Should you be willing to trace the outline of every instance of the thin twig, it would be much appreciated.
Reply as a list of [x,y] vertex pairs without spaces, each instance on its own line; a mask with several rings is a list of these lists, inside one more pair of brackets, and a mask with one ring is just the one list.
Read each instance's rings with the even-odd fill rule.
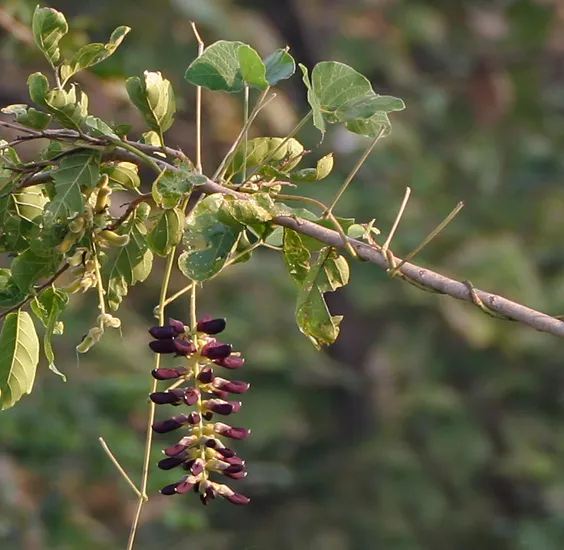
[[384,253],[387,251],[398,227],[404,212],[411,193],[411,188],[407,186],[406,191],[399,210],[393,225],[387,238],[381,248]]
[[55,274],[44,283],[35,289],[34,293],[29,295],[23,300],[0,314],[0,320],[6,317],[10,313],[18,310],[26,305],[30,302],[39,294],[45,289],[50,286],[65,272],[70,268],[69,264],[65,263]]
[[134,483],[120,464],[109,448],[107,444],[103,438],[99,436],[99,441],[104,451],[109,458],[115,466],[118,471],[126,481],[136,494],[139,498],[143,498],[141,493]]
[[124,213],[111,224],[105,228],[112,231],[116,229],[122,225],[128,218],[131,214],[141,203],[150,201],[152,198],[152,193],[145,193],[137,197],[129,203]]

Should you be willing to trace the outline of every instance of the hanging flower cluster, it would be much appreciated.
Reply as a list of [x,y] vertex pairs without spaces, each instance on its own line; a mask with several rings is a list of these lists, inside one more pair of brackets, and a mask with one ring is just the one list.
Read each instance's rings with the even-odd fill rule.
[[229,400],[229,394],[241,394],[249,390],[249,384],[241,381],[231,381],[215,375],[214,368],[237,369],[243,366],[245,360],[237,353],[233,353],[231,345],[219,342],[213,336],[223,331],[226,325],[226,320],[203,317],[192,331],[180,321],[170,319],[168,325],[152,327],[149,331],[154,340],[149,343],[152,352],[186,357],[186,365],[172,368],[159,368],[152,371],[153,377],[158,380],[177,380],[165,391],[152,393],[149,397],[155,404],[186,405],[195,408],[187,414],[180,414],[153,424],[152,429],[160,434],[186,427],[188,432],[176,443],[163,451],[166,457],[158,463],[159,469],[168,470],[179,466],[188,472],[179,481],[161,489],[162,494],[169,495],[185,493],[191,490],[198,493],[203,504],[219,496],[235,504],[248,504],[249,498],[234,491],[227,485],[210,480],[211,474],[219,474],[232,479],[240,479],[246,476],[245,463],[235,452],[223,443],[222,438],[244,439],[251,433],[248,429],[236,427],[214,420],[214,415],[226,416],[239,411],[241,406],[239,401]]

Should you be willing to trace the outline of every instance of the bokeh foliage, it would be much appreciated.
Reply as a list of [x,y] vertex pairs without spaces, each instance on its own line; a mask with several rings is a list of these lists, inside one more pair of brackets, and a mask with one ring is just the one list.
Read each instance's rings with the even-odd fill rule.
[[[248,377],[253,386],[237,419],[254,431],[245,444],[249,473],[244,491],[254,497],[250,507],[235,510],[226,503],[204,509],[191,499],[166,499],[155,494],[169,477],[154,468],[138,543],[139,550],[171,545],[210,550],[261,548],[306,550],[559,549],[564,542],[564,403],[564,383],[557,339],[487,317],[466,305],[389,280],[372,265],[353,265],[351,286],[331,298],[334,314],[344,314],[339,341],[324,354],[318,354],[299,333],[293,320],[295,288],[278,257],[264,251],[211,282],[202,296],[201,311],[228,317],[228,339],[246,352]],[[376,92],[404,97],[409,108],[394,119],[394,133],[380,144],[338,206],[337,214],[375,222],[384,233],[391,225],[407,184],[414,194],[392,248],[400,256],[414,247],[461,199],[467,204],[456,220],[418,259],[427,266],[553,314],[564,313],[563,215],[562,68],[564,19],[559,2],[528,0],[480,2],[471,0],[351,2],[233,2],[173,0],[166,2],[100,0],[96,2],[51,2],[71,20],[73,45],[106,40],[116,25],[132,26],[127,45],[83,82],[102,117],[141,125],[134,112],[125,109],[123,77],[142,74],[145,69],[163,72],[183,99],[180,121],[170,132],[169,142],[193,154],[193,99],[182,77],[197,51],[188,21],[195,19],[207,43],[220,39],[247,41],[263,54],[289,43],[296,58],[310,67],[322,59],[339,59],[369,76]],[[0,426],[0,547],[19,549],[122,549],[135,499],[103,454],[97,440],[102,435],[131,474],[140,473],[150,365],[145,331],[158,295],[158,277],[149,286],[131,290],[130,308],[122,314],[123,338],[114,333],[75,366],[74,346],[92,324],[79,300],[74,300],[64,318],[68,334],[57,342],[57,365],[69,376],[66,385],[41,364],[35,393],[2,415]],[[243,110],[235,97],[205,95],[205,167],[214,167],[240,128]],[[35,50],[5,28],[1,35],[2,60],[7,76],[0,85],[1,105],[25,101],[27,73],[47,68]],[[336,150],[333,175],[311,191],[328,201],[364,146],[359,138],[330,129],[319,155]],[[303,88],[291,84],[260,120],[256,135],[284,135],[307,107]],[[2,11],[28,23],[35,3],[4,0]],[[171,308],[172,315],[186,317],[187,303],[180,301]],[[314,149],[319,137],[315,131],[301,140]]]

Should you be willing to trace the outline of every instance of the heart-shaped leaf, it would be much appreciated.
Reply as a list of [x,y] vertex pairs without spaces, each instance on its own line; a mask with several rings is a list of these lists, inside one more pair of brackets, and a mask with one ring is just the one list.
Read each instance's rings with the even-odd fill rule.
[[149,232],[147,238],[147,242],[151,250],[156,254],[163,257],[167,256],[174,247],[179,243],[182,238],[184,226],[184,213],[178,208],[174,208],[161,211],[155,216],[149,219]]
[[0,333],[0,406],[2,410],[12,407],[24,395],[32,392],[39,356],[39,342],[32,318],[28,313],[19,310],[7,315]]
[[263,91],[269,87],[269,83],[266,78],[266,68],[262,60],[259,55],[254,49],[247,45],[241,45],[238,50],[238,55],[241,75],[245,84]]
[[288,52],[288,48],[284,49],[279,49],[274,52],[263,61],[266,68],[266,79],[270,86],[274,86],[281,80],[290,78],[294,73],[296,68],[294,59]]

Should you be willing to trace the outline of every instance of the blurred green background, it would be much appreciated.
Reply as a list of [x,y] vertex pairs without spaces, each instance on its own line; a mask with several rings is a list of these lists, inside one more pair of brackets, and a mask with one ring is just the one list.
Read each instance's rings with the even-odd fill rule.
[[[249,478],[232,484],[253,499],[247,508],[216,501],[204,509],[192,495],[171,498],[158,495],[158,489],[177,477],[153,467],[136,549],[175,548],[209,550],[558,550],[564,547],[564,372],[559,339],[485,316],[471,306],[390,280],[374,265],[354,264],[350,287],[329,297],[332,312],[345,315],[338,343],[318,354],[296,328],[293,316],[296,289],[277,254],[264,249],[207,285],[200,299],[200,312],[229,318],[225,338],[248,358],[241,375],[252,383],[236,423],[252,428],[254,435],[237,447],[248,464]],[[393,116],[393,132],[375,150],[339,205],[337,214],[375,223],[386,234],[408,185],[414,192],[392,247],[397,255],[407,254],[462,199],[467,206],[446,231],[416,259],[423,265],[555,315],[564,313],[564,16],[562,0],[238,0],[66,0],[49,4],[67,14],[73,32],[63,45],[68,49],[89,41],[104,41],[122,23],[134,28],[116,55],[79,80],[91,99],[91,111],[104,119],[133,124],[136,135],[145,129],[126,99],[122,77],[158,69],[174,83],[181,111],[167,143],[194,155],[194,93],[182,76],[197,52],[189,21],[194,20],[207,43],[222,39],[246,41],[265,55],[287,43],[297,60],[311,67],[320,60],[342,60],[368,76],[377,92],[403,97],[409,108]],[[145,345],[164,265],[159,262],[149,283],[133,289],[120,312],[124,335],[110,334],[78,363],[73,347],[94,323],[97,308],[91,297],[75,296],[65,318],[66,334],[55,341],[59,368],[69,376],[66,385],[42,363],[34,393],[0,416],[0,549],[5,550],[115,550],[124,548],[136,499],[102,451],[97,438],[103,436],[134,480],[140,477],[152,358]],[[27,74],[49,67],[31,43],[28,27],[36,0],[0,0],[0,105],[27,102]],[[204,93],[205,170],[210,175],[240,129],[243,110],[238,96]],[[327,201],[360,155],[366,141],[333,128],[320,148],[313,130],[299,135],[314,158],[336,151],[336,169],[331,179],[302,190]],[[307,109],[301,79],[295,75],[261,117],[253,135],[284,135]],[[176,318],[188,318],[188,301],[181,299],[169,309]],[[153,465],[167,439],[161,436],[155,442]],[[172,291],[187,284],[177,273]]]

